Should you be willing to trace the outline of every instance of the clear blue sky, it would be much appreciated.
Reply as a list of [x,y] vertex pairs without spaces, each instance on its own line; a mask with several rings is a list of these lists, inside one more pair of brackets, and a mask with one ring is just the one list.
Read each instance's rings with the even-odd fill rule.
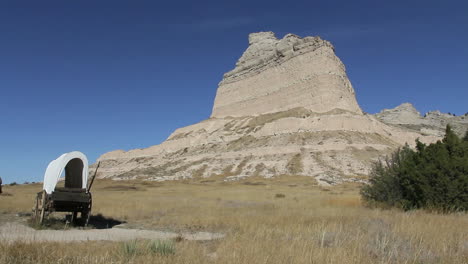
[[357,99],[364,111],[372,113],[411,101],[421,113],[436,109],[457,114],[468,112],[468,1],[241,1],[94,1],[2,0],[0,6],[0,175],[7,182],[41,181],[47,164],[62,153],[77,150],[84,152],[93,163],[99,155],[112,150],[142,148],[157,144],[165,140],[174,129],[195,123],[209,117],[217,86],[224,72],[230,71],[248,44],[248,33],[260,31],[274,31],[279,38],[290,32],[302,36],[319,35],[333,43],[337,54],[344,63],[357,95]]

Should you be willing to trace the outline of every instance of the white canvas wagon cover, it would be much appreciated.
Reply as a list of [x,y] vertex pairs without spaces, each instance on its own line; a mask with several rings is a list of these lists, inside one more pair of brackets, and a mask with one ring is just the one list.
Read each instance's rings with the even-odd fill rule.
[[43,188],[47,194],[51,194],[54,190],[57,184],[59,179],[65,169],[65,187],[70,188],[80,188],[87,189],[88,171],[88,161],[86,156],[82,153],[78,151],[74,151],[67,153],[63,154],[56,159],[50,162],[46,170],[44,177]]

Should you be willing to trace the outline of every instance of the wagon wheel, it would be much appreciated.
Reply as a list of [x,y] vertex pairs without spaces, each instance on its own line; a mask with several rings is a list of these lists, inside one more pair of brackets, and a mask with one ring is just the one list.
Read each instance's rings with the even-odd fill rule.
[[36,223],[38,220],[39,214],[39,210],[40,198],[39,194],[36,195],[35,205],[33,209],[33,219]]
[[42,203],[43,199],[42,196],[43,196],[42,192],[41,192],[36,195],[35,207],[33,209],[34,213],[33,218],[36,223],[38,223],[40,219],[41,214],[41,210],[43,206]]
[[41,204],[39,220],[39,224],[41,224],[42,225],[44,220],[46,208],[46,194],[45,189],[42,193],[41,198]]
[[92,204],[92,200],[91,193],[89,193],[90,197],[90,198],[87,210],[86,210],[81,213],[81,217],[85,227],[88,226],[91,214]]
[[36,205],[35,205],[33,210],[34,212],[34,221],[37,223],[42,224],[43,221],[44,223],[44,219],[46,208],[46,199],[47,195],[45,191],[41,191],[43,192],[37,194],[36,199]]
[[74,225],[76,224],[77,216],[78,212],[74,211],[73,213],[72,211],[71,220],[70,222]]

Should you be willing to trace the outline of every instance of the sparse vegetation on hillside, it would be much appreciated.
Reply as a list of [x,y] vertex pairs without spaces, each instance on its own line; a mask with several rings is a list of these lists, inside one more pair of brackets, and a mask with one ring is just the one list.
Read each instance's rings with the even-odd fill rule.
[[398,150],[385,160],[375,163],[370,176],[370,184],[362,188],[361,193],[363,198],[371,204],[376,204],[391,207],[399,207],[405,209],[425,208],[438,210],[442,212],[468,210],[468,132],[462,140],[452,131],[451,127],[447,125],[445,138],[428,146],[416,140],[416,151],[406,146]]
[[300,153],[299,153],[295,155],[294,155],[288,163],[286,167],[287,167],[288,171],[293,175],[296,175],[302,173],[303,169],[303,167],[302,158]]

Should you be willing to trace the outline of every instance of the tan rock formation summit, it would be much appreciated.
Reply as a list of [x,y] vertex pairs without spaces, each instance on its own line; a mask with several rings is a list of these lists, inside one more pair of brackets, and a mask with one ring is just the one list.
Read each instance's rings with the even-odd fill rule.
[[321,184],[331,184],[344,181],[354,181],[368,174],[371,162],[406,142],[413,143],[418,136],[424,143],[436,140],[436,136],[426,136],[417,131],[411,131],[403,127],[384,124],[372,115],[363,114],[355,99],[354,90],[346,75],[344,65],[335,55],[333,46],[329,42],[316,37],[300,37],[290,34],[279,40],[270,31],[250,34],[248,48],[237,62],[235,69],[225,74],[219,85],[211,117],[199,123],[178,129],[162,144],[143,149],[124,151],[120,150],[107,153],[100,157],[101,165],[97,176],[118,179],[130,179],[139,178],[157,180],[219,176],[227,180],[253,176],[273,177],[280,175],[304,175],[313,177]]
[[219,85],[211,117],[247,116],[278,112],[300,107],[319,113],[323,113],[337,108],[356,113],[362,113],[355,98],[354,90],[346,75],[344,66],[334,53],[334,48],[330,42],[323,40],[319,37],[309,37],[301,38],[292,34],[288,34],[282,39],[278,40],[271,31],[250,34],[248,47],[236,64],[236,68],[225,74]]

